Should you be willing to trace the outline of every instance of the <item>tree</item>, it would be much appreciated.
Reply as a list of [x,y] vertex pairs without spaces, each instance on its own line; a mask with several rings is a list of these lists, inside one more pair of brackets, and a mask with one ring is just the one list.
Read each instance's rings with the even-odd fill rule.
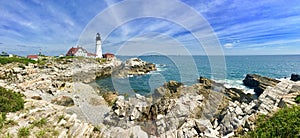
[[8,55],[8,53],[4,51],[3,52],[2,50],[1,55]]

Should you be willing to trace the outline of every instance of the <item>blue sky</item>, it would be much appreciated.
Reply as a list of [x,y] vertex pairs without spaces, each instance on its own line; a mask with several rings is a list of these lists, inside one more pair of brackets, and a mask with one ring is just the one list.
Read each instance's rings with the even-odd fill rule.
[[[193,33],[203,32],[201,22],[192,22],[199,19],[194,16],[190,16],[185,9],[176,9],[176,5],[170,0],[149,6],[149,1],[143,0],[138,0],[139,5],[129,4],[121,9],[113,8],[121,1],[111,0],[63,0],[59,1],[45,0],[14,0],[10,1],[0,1],[0,50],[19,55],[35,54],[39,51],[47,55],[54,55],[65,54],[68,49],[79,44],[85,47],[92,52],[94,51],[94,39],[95,32],[105,32],[105,25],[121,23],[121,25],[115,27],[113,31],[103,35],[103,51],[116,53],[124,45],[138,49],[144,49],[153,46],[154,49],[163,49],[172,51],[176,54],[176,45],[182,45],[190,54],[206,54],[201,43],[200,45],[192,34]],[[182,2],[191,8],[205,20],[210,26],[219,43],[224,54],[229,55],[296,54],[300,54],[300,0],[262,0],[257,2],[248,0],[182,0]],[[134,15],[144,8],[152,7],[154,13],[156,9],[165,8],[166,13],[161,12],[156,14],[168,14],[169,17],[175,17],[179,21],[184,21],[194,23],[192,28],[188,29],[181,25],[162,18],[147,17],[121,22],[120,20],[125,18],[124,15]],[[110,8],[110,13],[101,15],[102,12]]]

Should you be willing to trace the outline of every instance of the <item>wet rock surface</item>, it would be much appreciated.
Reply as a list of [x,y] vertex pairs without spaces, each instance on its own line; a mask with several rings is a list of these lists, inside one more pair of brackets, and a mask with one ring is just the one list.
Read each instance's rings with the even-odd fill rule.
[[268,86],[273,87],[281,81],[274,79],[262,76],[255,74],[247,74],[246,78],[243,81],[244,85],[250,87],[250,88],[254,88],[254,93],[255,91],[258,96],[261,95]]
[[291,76],[291,80],[294,81],[300,81],[300,75],[298,74],[292,74]]

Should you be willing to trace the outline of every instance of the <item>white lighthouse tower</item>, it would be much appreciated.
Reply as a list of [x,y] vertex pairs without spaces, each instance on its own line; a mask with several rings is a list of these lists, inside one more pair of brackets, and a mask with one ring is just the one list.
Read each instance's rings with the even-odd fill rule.
[[96,36],[96,52],[95,53],[97,58],[102,58],[102,45],[101,38],[99,33],[97,33]]

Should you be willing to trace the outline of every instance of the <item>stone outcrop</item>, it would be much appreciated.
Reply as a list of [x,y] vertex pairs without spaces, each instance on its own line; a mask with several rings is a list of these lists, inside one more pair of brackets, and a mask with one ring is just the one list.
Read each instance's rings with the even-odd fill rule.
[[150,99],[137,94],[136,97],[126,100],[123,96],[119,97],[114,107],[109,115],[104,119],[104,124],[111,127],[130,128],[137,125],[142,125],[142,130],[148,134],[148,137],[162,137],[166,136],[171,137],[230,137],[245,133],[255,128],[255,121],[259,114],[269,114],[274,112],[281,108],[281,104],[290,105],[296,104],[289,101],[293,98],[284,97],[289,95],[289,93],[295,95],[298,93],[298,88],[299,84],[295,82],[285,80],[272,87],[270,86],[265,88],[265,92],[258,97],[250,94],[245,94],[242,90],[234,88],[227,88],[220,84],[201,76],[199,83],[191,86],[185,86],[181,83],[173,81],[168,82],[157,89]]
[[254,92],[256,92],[257,96],[261,95],[268,86],[273,87],[281,81],[274,79],[270,78],[261,76],[260,75],[252,74],[247,74],[247,75],[243,81],[244,85],[250,87],[250,88],[254,88]]
[[[105,118],[104,123],[105,125],[113,127],[129,128],[138,124],[144,124],[143,130],[152,136],[156,136],[160,137],[164,136],[177,137],[214,137],[223,136],[223,133],[220,133],[220,127],[218,127],[218,121],[214,121],[220,116],[221,111],[228,106],[230,97],[229,99],[222,91],[226,91],[226,87],[222,87],[224,90],[217,89],[221,84],[214,85],[215,82],[205,78],[200,79],[203,80],[207,80],[200,83],[189,86],[185,86],[181,83],[174,81],[167,82],[162,86],[157,89],[151,98],[147,98],[137,94],[136,96],[127,100],[122,96],[119,97],[112,109],[110,115]],[[243,111],[237,110],[241,115]]]
[[[37,134],[32,132],[47,131],[46,136],[61,137],[104,137],[119,136],[119,133],[123,133],[123,136],[146,137],[147,135],[138,124],[129,128],[113,128],[109,130],[102,123],[105,115],[109,112],[111,104],[115,103],[116,98],[119,98],[116,93],[108,94],[99,96],[91,86],[82,83],[89,83],[98,78],[108,77],[112,74],[113,70],[121,66],[122,62],[116,59],[104,63],[96,59],[78,58],[53,58],[45,61],[45,64],[31,64],[27,65],[16,63],[0,65],[0,86],[19,92],[24,93],[26,101],[25,110],[8,115],[8,118],[19,123],[3,128],[1,131],[0,137],[5,137],[9,134],[14,137],[17,137],[17,132],[20,127],[30,127],[32,133],[30,133],[29,137],[33,137]],[[155,65],[139,60],[134,60],[128,63],[128,67],[134,72],[142,72],[146,73],[155,69]],[[36,121],[42,118],[47,118],[47,125],[39,128],[31,126],[33,116]],[[119,113],[116,109],[115,113],[122,117],[122,109]],[[48,131],[48,128],[51,128],[51,135]],[[143,96],[138,96],[138,98],[143,99]],[[100,90],[98,93],[102,93]]]
[[[29,137],[37,137],[40,131],[41,133],[40,137],[93,137],[91,138],[101,137],[101,132],[104,129],[100,129],[90,124],[85,122],[78,119],[76,114],[65,114],[65,107],[52,104],[48,102],[41,100],[26,100],[25,106],[25,110],[14,113],[7,114],[6,119],[11,121],[12,123],[0,129],[0,137],[8,137],[6,136],[14,137],[18,137],[18,130],[23,127],[29,128]],[[41,122],[41,120],[45,120],[39,124],[34,122]]]
[[294,81],[300,81],[300,75],[296,74],[292,74],[291,76],[291,80]]
[[51,100],[51,104],[52,103],[63,106],[74,106],[74,102],[72,98],[67,96],[62,96],[55,98]]
[[149,71],[153,71],[157,70],[155,64],[146,62],[141,60],[142,59],[136,58],[132,58],[130,59],[129,59],[124,62],[119,66],[113,70],[113,74],[112,72],[113,77],[120,78],[128,77],[130,75],[141,75],[151,72]]
[[226,88],[225,94],[230,98],[232,99],[230,100],[234,102],[235,101],[249,103],[256,98],[255,97],[255,96],[251,94],[247,93],[249,94],[244,93],[244,91],[240,89],[234,88],[228,88],[227,90]]
[[117,59],[113,58],[108,64],[99,64],[97,61],[93,60],[87,60],[81,61],[83,60],[77,60],[73,63],[73,67],[72,72],[73,70],[72,80],[75,82],[80,82],[89,83],[93,81],[97,78],[103,78],[111,76],[113,69],[118,68],[120,65],[121,67],[122,62]]

